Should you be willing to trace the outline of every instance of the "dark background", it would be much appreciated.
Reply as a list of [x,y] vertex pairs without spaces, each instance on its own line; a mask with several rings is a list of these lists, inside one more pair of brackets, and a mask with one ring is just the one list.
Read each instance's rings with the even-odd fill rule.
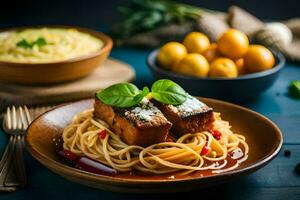
[[[50,1],[32,0],[2,0],[0,7],[0,28],[28,25],[41,25],[45,24],[68,25],[75,25],[98,29],[108,28],[111,23],[117,20],[118,14],[117,16],[116,7],[120,5],[126,5],[131,0],[108,0],[104,1],[96,0],[54,0]],[[204,7],[224,11],[231,5],[238,5],[263,19],[283,20],[293,17],[300,17],[300,0],[218,0],[186,0],[180,2],[185,2]]]

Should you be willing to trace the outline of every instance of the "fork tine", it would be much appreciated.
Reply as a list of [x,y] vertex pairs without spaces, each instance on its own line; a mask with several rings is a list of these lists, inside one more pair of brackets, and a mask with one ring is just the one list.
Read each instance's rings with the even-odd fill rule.
[[12,127],[11,116],[11,111],[10,107],[7,107],[6,116],[5,117],[6,127],[9,129],[13,128]]
[[20,120],[23,126],[23,129],[26,129],[28,125],[28,123],[26,117],[24,113],[24,111],[22,107],[19,107],[19,109],[21,120]]
[[22,129],[22,122],[20,110],[20,106],[19,109],[19,111],[17,113],[17,127],[18,129]]
[[15,129],[17,128],[17,122],[16,109],[14,105],[12,108],[12,128]]
[[28,106],[23,106],[25,111],[26,116],[28,124],[29,125],[32,121],[29,111],[27,107]]

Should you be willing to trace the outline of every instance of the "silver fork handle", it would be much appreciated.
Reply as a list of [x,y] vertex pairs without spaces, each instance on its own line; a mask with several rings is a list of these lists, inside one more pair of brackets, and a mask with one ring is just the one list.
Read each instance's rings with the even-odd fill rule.
[[11,159],[14,153],[15,146],[16,142],[16,137],[14,136],[10,136],[8,143],[2,156],[2,158],[0,162],[0,185],[1,187],[5,187],[5,182],[8,172],[9,171],[12,159]]
[[17,136],[17,150],[16,148],[17,160],[18,161],[17,164],[18,168],[17,168],[19,173],[18,174],[20,175],[19,178],[20,187],[25,187],[27,185],[27,181],[25,165],[24,160],[24,141],[25,137],[23,136]]
[[18,186],[19,187],[25,187],[27,183],[26,170],[25,170],[23,146],[24,142],[24,137],[22,136],[15,136],[17,141],[16,140],[16,144],[14,153],[13,158],[10,169],[8,172],[5,180],[4,183],[5,186],[14,187]]
[[10,138],[6,148],[3,154],[2,158],[0,162],[0,192],[2,188],[7,189],[7,187],[10,188],[19,187],[23,187],[26,185],[27,181],[26,177],[24,161],[23,152],[23,143],[24,137],[22,136],[10,136]]

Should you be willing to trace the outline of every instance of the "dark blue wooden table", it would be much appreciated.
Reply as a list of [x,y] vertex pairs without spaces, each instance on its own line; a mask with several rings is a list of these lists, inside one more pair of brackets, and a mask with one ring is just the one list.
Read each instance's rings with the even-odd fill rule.
[[[247,199],[266,199],[277,200],[282,199],[293,200],[300,199],[300,176],[295,173],[294,169],[297,163],[300,162],[300,100],[296,100],[289,97],[287,91],[287,87],[290,81],[295,80],[300,80],[300,66],[288,63],[284,68],[277,82],[267,91],[254,101],[243,104],[245,106],[265,115],[275,122],[282,130],[284,137],[284,144],[280,153],[272,162],[262,169],[252,174],[215,187],[204,189],[199,188],[199,190],[187,193],[150,195],[136,194],[125,194],[108,192],[91,188],[70,182],[51,172],[27,154],[26,161],[29,183],[27,188],[13,193],[0,193],[0,200],[10,200],[28,199],[32,200],[39,199],[45,200],[64,199],[84,200],[91,199],[110,199],[114,200],[121,199],[164,199],[172,197],[176,199],[206,199],[211,198],[228,199],[232,200],[237,199],[249,200]],[[137,77],[135,83],[140,87],[144,85],[150,85],[153,80],[149,71],[146,66],[145,61],[147,55],[150,51],[138,49],[134,49],[114,48],[111,55],[113,57],[127,62],[135,68]],[[4,133],[0,133],[0,152],[2,152],[7,139]],[[290,149],[292,153],[289,158],[284,156],[284,150]]]

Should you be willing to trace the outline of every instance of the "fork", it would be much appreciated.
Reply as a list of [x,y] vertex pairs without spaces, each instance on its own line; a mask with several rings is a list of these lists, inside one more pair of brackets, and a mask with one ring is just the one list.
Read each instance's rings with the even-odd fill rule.
[[3,154],[2,158],[0,162],[0,187],[5,190],[14,190],[18,187],[22,187],[26,186],[27,181],[25,167],[24,162],[23,151],[24,137],[25,131],[32,120],[28,108],[25,106],[16,108],[14,105],[12,108],[8,107],[3,122],[3,127],[5,132],[10,135],[9,141],[7,146]]

